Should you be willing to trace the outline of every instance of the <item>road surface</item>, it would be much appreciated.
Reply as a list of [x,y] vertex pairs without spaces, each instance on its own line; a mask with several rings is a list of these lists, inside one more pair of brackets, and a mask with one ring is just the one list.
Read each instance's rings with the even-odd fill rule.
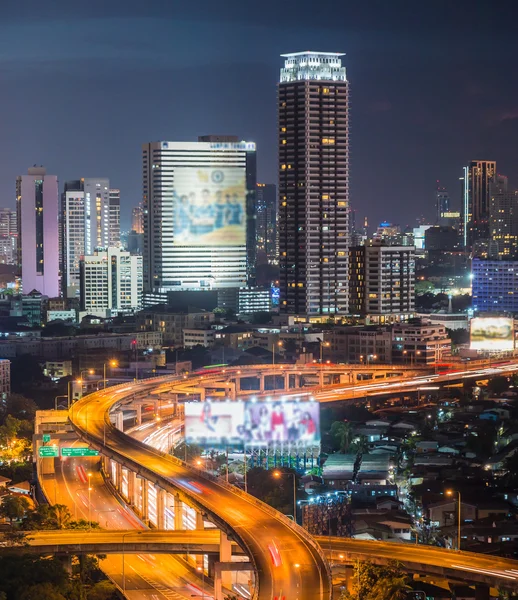
[[[102,448],[112,457],[153,481],[157,481],[162,488],[170,492],[179,494],[182,499],[193,505],[235,540],[242,547],[254,565],[257,578],[257,599],[269,600],[284,596],[293,600],[328,600],[331,596],[332,588],[328,564],[318,546],[306,532],[279,513],[238,489],[211,478],[179,461],[158,452],[132,439],[114,428],[109,421],[108,410],[122,400],[132,398],[134,393],[148,393],[161,383],[156,380],[136,384],[116,386],[90,395],[75,403],[70,412],[70,420],[82,438],[95,447]],[[193,481],[202,493],[192,491],[194,486],[186,484]]]

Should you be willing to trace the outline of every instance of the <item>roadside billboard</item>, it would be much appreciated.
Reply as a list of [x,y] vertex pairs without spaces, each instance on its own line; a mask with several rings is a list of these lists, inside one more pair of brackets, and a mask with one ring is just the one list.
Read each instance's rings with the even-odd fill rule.
[[245,168],[229,167],[206,168],[194,167],[176,167],[174,171],[174,246],[201,246],[205,247],[222,246],[244,246],[246,242],[246,187]]
[[195,444],[210,447],[238,445],[242,444],[242,425],[244,421],[244,405],[240,402],[219,401],[213,402],[208,400],[201,402],[185,402],[185,437],[187,444]]
[[207,400],[203,402],[189,402],[185,404],[185,435],[188,444],[197,444],[205,447],[238,446],[252,448],[266,448],[270,450],[301,451],[317,447],[320,443],[320,406],[318,402],[306,401],[258,401],[212,402]]
[[512,351],[514,348],[514,322],[512,318],[502,317],[476,317],[470,320],[470,348],[474,350],[497,351]]

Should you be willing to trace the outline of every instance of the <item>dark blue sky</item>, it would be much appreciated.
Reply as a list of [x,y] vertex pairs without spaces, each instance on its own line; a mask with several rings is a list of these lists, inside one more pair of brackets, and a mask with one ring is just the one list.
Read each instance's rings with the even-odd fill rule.
[[432,215],[435,180],[440,179],[450,188],[455,204],[459,204],[459,178],[463,164],[472,159],[496,159],[499,170],[518,185],[518,153],[517,2],[470,0],[398,1],[262,1],[150,0],[60,1],[6,0],[0,4],[0,205],[14,206],[15,177],[33,164],[43,164],[62,181],[81,176],[108,176],[122,190],[123,226],[141,195],[141,143],[158,139],[191,140],[205,133],[231,133],[258,143],[259,179],[267,183],[276,181],[276,85],[283,52],[307,50],[343,51],[351,87],[351,199],[361,221],[366,214],[372,223],[385,219],[412,225],[419,214]]

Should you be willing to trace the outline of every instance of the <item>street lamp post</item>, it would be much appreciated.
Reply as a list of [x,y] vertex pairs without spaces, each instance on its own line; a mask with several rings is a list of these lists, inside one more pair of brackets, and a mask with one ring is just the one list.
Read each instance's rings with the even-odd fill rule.
[[[460,552],[461,546],[461,495],[460,491],[457,491],[458,518],[458,522],[457,543],[457,548]],[[454,490],[447,490],[446,493],[449,496],[453,496],[455,492]]]
[[67,395],[59,395],[55,397],[55,410],[57,410],[57,402],[58,398],[65,398],[69,399],[69,396]]
[[377,359],[377,355],[375,354],[370,354],[372,355],[367,355],[366,359],[367,363],[367,365],[372,361],[370,360],[375,360]]
[[280,349],[282,347],[283,343],[283,342],[279,340],[279,341],[273,344],[272,345],[272,367],[276,366],[275,365],[275,348],[277,345]]
[[106,369],[107,365],[111,367],[117,367],[119,363],[115,360],[111,360],[107,363],[105,362],[103,366],[103,371],[104,375],[103,382],[103,389],[107,388],[106,387],[107,380],[106,373]]
[[296,511],[297,502],[296,499],[296,477],[295,473],[285,473],[277,470],[273,472],[273,476],[278,479],[282,476],[284,475],[293,477],[293,518],[295,523],[297,522]]
[[82,384],[83,383],[81,379],[79,379],[74,381],[72,380],[68,382],[67,390],[68,398],[68,409],[70,409],[71,404],[73,404],[72,400],[74,399],[72,398],[71,397],[70,384],[73,383]]

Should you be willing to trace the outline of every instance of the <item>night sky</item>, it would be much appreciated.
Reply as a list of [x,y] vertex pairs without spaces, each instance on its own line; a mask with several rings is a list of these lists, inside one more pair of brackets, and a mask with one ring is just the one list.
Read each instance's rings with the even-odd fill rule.
[[351,87],[351,200],[361,221],[366,214],[371,224],[384,220],[414,225],[418,215],[432,216],[435,181],[439,178],[450,190],[456,208],[460,205],[459,179],[463,164],[472,159],[496,159],[499,172],[509,175],[512,184],[518,185],[518,39],[517,30],[518,2],[463,0],[308,1],[206,0],[130,0],[118,1],[2,0],[0,7],[0,206],[14,206],[15,178],[33,164],[42,164],[62,182],[82,176],[107,176],[122,193],[123,227],[128,225],[131,209],[141,198],[141,142],[160,140],[194,140],[201,134],[226,133],[257,142],[259,181],[276,183],[276,89],[282,53],[307,50],[343,51]]

